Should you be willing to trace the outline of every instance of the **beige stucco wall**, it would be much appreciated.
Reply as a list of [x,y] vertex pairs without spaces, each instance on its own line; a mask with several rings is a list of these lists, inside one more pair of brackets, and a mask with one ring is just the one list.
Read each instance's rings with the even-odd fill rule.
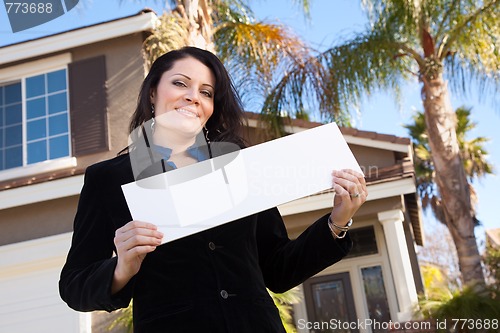
[[390,166],[395,164],[397,159],[397,155],[395,152],[387,150],[350,144],[349,145],[350,148],[357,160],[364,173],[366,178],[378,178],[379,174],[378,175],[379,169]]
[[106,59],[107,83],[108,126],[110,145],[110,150],[106,152],[80,157],[78,159],[78,166],[87,166],[99,161],[114,157],[117,153],[127,145],[128,137],[128,127],[131,116],[135,109],[139,90],[146,73],[144,67],[144,62],[141,48],[143,37],[142,32],[137,34],[126,36],[84,46],[72,50],[73,61],[76,61],[104,54]]
[[42,202],[0,210],[0,246],[13,243],[59,234],[66,232],[72,231],[74,215],[76,211],[78,196],[72,196],[64,198]]
[[[356,221],[363,220],[378,220],[377,213],[381,211],[386,211],[396,209],[404,209],[402,201],[400,197],[391,197],[377,200],[368,201],[361,207],[353,218],[354,223],[353,228],[356,228]],[[290,238],[295,238],[307,228],[312,223],[322,216],[330,212],[332,209],[322,209],[303,213],[284,216],[285,225],[289,234]],[[333,193],[332,195],[332,205],[333,203]]]

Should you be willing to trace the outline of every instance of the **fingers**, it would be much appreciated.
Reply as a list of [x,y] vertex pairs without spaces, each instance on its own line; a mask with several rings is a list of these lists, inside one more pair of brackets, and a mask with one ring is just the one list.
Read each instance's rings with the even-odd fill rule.
[[347,223],[366,200],[368,194],[364,177],[361,173],[351,170],[346,169],[344,170],[335,170],[332,172],[333,188],[335,192],[333,207],[331,217],[337,224],[342,226]]
[[[135,250],[133,251],[143,250],[138,252],[141,252],[150,249],[154,250],[156,246],[160,245],[163,237],[162,233],[158,231],[156,226],[150,223],[139,221],[131,221],[124,226],[116,230],[114,240],[118,253],[123,255],[125,251]],[[139,247],[138,250],[134,248]]]
[[140,229],[157,230],[157,229],[156,225],[146,222],[138,221],[134,220],[129,222],[122,227],[116,230],[117,234],[119,232],[124,233],[136,229]]
[[162,239],[163,235],[161,232],[157,231],[157,227],[153,224],[145,222],[139,221],[131,221],[115,231],[115,237],[119,239],[124,242],[129,240],[135,237],[141,237],[141,239],[146,240],[146,238],[151,238]]
[[157,230],[156,226],[150,223],[139,221],[131,221],[117,230],[116,229],[114,241],[117,253],[118,261],[115,271],[115,277],[119,280],[128,281],[129,278],[137,273],[147,253],[149,253],[155,250],[157,246],[161,245],[163,234]]
[[368,194],[366,187],[366,182],[363,175],[360,173],[350,169],[345,169],[343,170],[334,170],[332,173],[334,186],[333,187],[337,195],[344,197],[349,197],[353,199],[359,198],[363,199],[363,203]]
[[360,173],[350,169],[345,169],[343,170],[336,170],[332,171],[332,176],[338,180],[345,180],[347,184],[347,182],[357,185],[365,186],[366,182],[364,176]]

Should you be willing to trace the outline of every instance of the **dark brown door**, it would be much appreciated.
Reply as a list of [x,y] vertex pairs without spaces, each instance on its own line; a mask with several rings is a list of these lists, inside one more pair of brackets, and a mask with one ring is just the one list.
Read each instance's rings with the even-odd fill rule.
[[350,333],[359,332],[358,328],[353,296],[349,273],[347,272],[311,278],[303,283],[308,318],[307,327],[310,331],[315,333],[324,332],[348,332]]

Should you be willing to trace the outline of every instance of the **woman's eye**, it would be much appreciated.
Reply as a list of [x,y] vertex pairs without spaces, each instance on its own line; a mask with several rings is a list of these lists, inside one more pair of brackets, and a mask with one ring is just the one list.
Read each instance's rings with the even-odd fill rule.
[[207,97],[211,98],[213,95],[210,91],[207,91],[205,90],[200,92]]
[[172,83],[176,86],[183,87],[187,87],[187,86],[184,82],[180,81],[175,81]]

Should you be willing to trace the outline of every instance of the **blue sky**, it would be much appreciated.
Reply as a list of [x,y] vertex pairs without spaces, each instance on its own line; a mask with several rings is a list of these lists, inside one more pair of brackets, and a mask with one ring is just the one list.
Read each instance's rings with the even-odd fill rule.
[[[276,20],[291,27],[294,31],[316,48],[323,49],[346,38],[354,32],[361,31],[366,23],[366,19],[360,7],[360,1],[346,0],[312,0],[310,21],[306,21],[299,7],[293,5],[291,0],[256,0],[250,2],[257,18],[272,21]],[[147,7],[154,9],[157,13],[161,13],[164,1],[144,1],[122,0],[120,5],[120,0],[80,0],[80,4],[73,10],[45,24],[17,33],[12,33],[4,6],[0,6],[0,46],[6,45],[40,37],[137,13],[141,9]],[[416,80],[403,87],[403,100],[401,109],[397,106],[391,96],[382,92],[372,96],[363,103],[354,121],[359,129],[407,137],[407,132],[401,125],[409,123],[414,110],[422,110],[419,85]],[[452,95],[452,104],[454,108],[464,105],[473,107],[473,120],[479,124],[473,135],[489,137],[491,141],[487,146],[490,156],[490,160],[500,171],[500,105],[493,106],[491,96],[483,97],[480,102],[477,97],[467,98]],[[476,234],[480,240],[484,238],[484,228],[500,228],[500,219],[496,211],[500,181],[498,176],[490,176],[475,184],[479,197],[478,217],[485,225],[476,229]]]

